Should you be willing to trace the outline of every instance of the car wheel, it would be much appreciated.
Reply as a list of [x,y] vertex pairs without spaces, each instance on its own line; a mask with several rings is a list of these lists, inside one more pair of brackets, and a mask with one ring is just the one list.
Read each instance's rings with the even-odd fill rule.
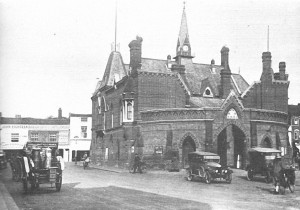
[[210,174],[207,170],[205,173],[205,182],[208,184],[210,184],[212,179]]
[[253,179],[253,174],[252,170],[249,169],[247,172],[247,179],[250,181],[254,180]]
[[187,170],[187,179],[188,181],[192,181],[193,180],[193,176],[191,172],[192,171]]
[[232,173],[228,174],[226,176],[226,182],[230,184],[232,180]]

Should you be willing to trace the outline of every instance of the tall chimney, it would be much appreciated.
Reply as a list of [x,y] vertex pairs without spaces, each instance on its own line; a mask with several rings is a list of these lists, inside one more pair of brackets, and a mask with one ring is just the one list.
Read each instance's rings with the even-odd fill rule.
[[141,64],[142,46],[142,41],[143,41],[142,37],[137,36],[136,39],[136,40],[131,41],[128,46],[129,46],[130,50],[130,62],[129,67],[134,71],[141,68]]
[[221,82],[220,91],[220,97],[222,98],[226,98],[229,94],[232,88],[231,83],[231,71],[229,67],[229,48],[225,46],[221,49],[221,65],[223,68],[220,73],[221,77]]
[[221,50],[221,66],[222,66],[226,69],[228,68],[229,70],[229,61],[228,56],[229,52],[229,48],[225,46],[223,46]]
[[60,107],[58,110],[58,118],[61,119],[62,119],[62,109]]
[[262,57],[263,67],[263,71],[266,70],[270,69],[271,67],[271,61],[272,55],[271,57],[271,52],[263,52]]
[[285,76],[286,64],[285,62],[280,62],[279,64],[279,68],[280,80],[285,80]]

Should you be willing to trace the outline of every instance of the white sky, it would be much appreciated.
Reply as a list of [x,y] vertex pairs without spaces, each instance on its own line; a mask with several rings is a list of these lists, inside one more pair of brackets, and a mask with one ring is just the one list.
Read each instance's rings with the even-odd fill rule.
[[[68,117],[69,112],[76,113],[91,113],[91,102],[90,98],[95,88],[98,78],[102,78],[111,49],[111,44],[114,40],[115,6],[115,1],[93,0],[0,0],[0,110],[3,117],[14,117],[16,113],[26,117],[46,118],[51,115],[57,116],[58,108],[62,108],[64,116]],[[270,26],[270,50],[272,54],[273,71],[278,72],[278,63],[285,60],[290,81],[289,96],[289,104],[295,104],[300,103],[300,81],[300,0],[286,0],[263,1],[259,0],[230,1],[226,0],[214,1],[187,0],[186,7],[189,34],[195,63],[209,63],[214,57],[216,64],[220,64],[220,50],[224,44],[230,48],[229,61],[232,72],[240,71],[249,84],[259,80],[262,70],[261,53],[267,50],[267,26]],[[162,59],[166,59],[169,54],[174,56],[177,42],[183,6],[183,0],[118,0],[118,28],[117,42],[121,44],[120,50],[125,63],[129,63],[129,42],[135,38],[137,34],[143,37],[142,57]]]

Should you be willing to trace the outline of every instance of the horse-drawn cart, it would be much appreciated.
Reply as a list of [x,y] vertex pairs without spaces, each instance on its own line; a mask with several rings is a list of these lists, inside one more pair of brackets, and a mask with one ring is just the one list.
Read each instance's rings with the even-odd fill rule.
[[51,187],[55,185],[56,191],[60,191],[62,183],[62,178],[63,162],[62,157],[58,156],[57,149],[58,143],[39,143],[33,142],[35,143],[29,143],[26,145],[26,149],[23,154],[23,167],[22,180],[24,192],[27,193],[29,188],[28,185],[31,184],[31,191],[38,188],[40,184],[44,184],[47,183],[51,184]]

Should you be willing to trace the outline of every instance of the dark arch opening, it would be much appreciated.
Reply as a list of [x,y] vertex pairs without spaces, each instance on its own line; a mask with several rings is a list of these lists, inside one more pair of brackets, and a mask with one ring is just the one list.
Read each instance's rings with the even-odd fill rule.
[[242,168],[245,166],[246,162],[246,148],[245,141],[246,137],[243,131],[237,126],[233,124],[232,124],[230,125],[229,125],[221,131],[217,138],[217,152],[220,156],[220,161],[221,165],[234,167],[237,168]]
[[191,152],[196,151],[196,145],[193,139],[189,136],[187,136],[184,140],[182,144],[182,158],[183,168],[186,165],[188,165],[188,153]]
[[262,142],[261,147],[268,148],[272,148],[271,139],[268,137],[266,137]]

